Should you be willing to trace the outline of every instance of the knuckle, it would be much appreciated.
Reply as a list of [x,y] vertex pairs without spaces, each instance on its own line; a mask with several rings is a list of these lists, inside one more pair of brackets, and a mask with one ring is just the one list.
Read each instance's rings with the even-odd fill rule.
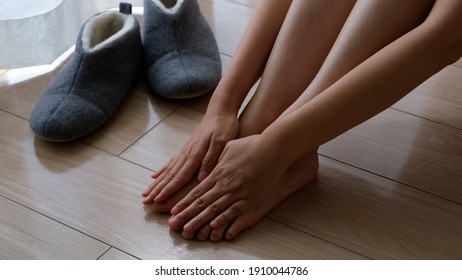
[[[187,206],[188,205],[184,202],[180,202],[176,204],[176,208],[177,207],[182,210],[184,210]],[[181,213],[176,216],[178,216],[182,215],[182,212],[179,212]]]
[[213,166],[212,165],[212,160],[209,158],[204,158],[202,162],[202,166],[207,167]]
[[181,182],[184,182],[185,180],[183,175],[182,174],[178,174],[174,177],[175,181]]
[[231,216],[239,215],[241,212],[241,207],[237,205],[234,205],[229,208],[229,213],[230,211]]
[[220,206],[216,203],[214,203],[210,205],[210,210],[214,213],[219,213],[221,212],[220,210]]
[[166,175],[166,180],[171,181],[175,176],[172,172],[168,172]]
[[194,188],[196,189],[192,190],[191,195],[192,195],[194,199],[198,199],[201,195],[202,192],[201,191],[199,188]]
[[197,198],[195,202],[196,206],[201,209],[203,209],[205,205],[205,201],[201,198]]
[[165,169],[166,174],[167,173],[170,173],[171,172],[173,167],[171,167],[173,166],[169,164]]
[[214,145],[218,148],[223,148],[225,146],[226,142],[226,141],[225,137],[220,135],[221,136],[215,136],[213,140]]
[[224,176],[226,173],[226,168],[222,167],[224,166],[218,165],[216,166],[218,167],[215,167],[214,171],[217,177],[220,178],[222,177],[227,178]]
[[230,219],[229,215],[225,212],[226,213],[222,213],[216,220],[219,224],[221,224],[229,221]]

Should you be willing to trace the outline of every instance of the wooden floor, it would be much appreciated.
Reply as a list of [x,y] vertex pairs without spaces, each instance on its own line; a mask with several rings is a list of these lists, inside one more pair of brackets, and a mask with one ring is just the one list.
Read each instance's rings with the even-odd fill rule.
[[[62,58],[53,65],[22,70],[0,71],[0,259],[333,259],[462,259],[462,62],[450,66],[431,78],[391,108],[320,148],[321,167],[317,181],[291,197],[255,227],[242,233],[235,241],[215,243],[183,240],[179,234],[168,230],[167,215],[158,214],[141,203],[141,193],[151,182],[150,175],[181,148],[203,116],[208,98],[178,102],[171,102],[152,96],[142,80],[110,122],[91,136],[71,143],[48,143],[35,138],[29,127],[28,118],[35,103],[63,63]],[[201,7],[217,37],[224,65],[228,64],[252,12],[253,1],[200,0]]]

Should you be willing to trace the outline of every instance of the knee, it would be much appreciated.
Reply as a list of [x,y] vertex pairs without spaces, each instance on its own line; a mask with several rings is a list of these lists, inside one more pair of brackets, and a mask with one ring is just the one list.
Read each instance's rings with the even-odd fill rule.
[[462,32],[459,30],[462,25],[462,14],[459,12],[451,13],[447,12],[443,17],[444,12],[437,16],[431,17],[431,14],[423,24],[423,27],[427,29],[427,31],[431,33],[433,38],[442,48],[446,53],[448,57],[449,62],[453,63],[459,60],[462,56]]

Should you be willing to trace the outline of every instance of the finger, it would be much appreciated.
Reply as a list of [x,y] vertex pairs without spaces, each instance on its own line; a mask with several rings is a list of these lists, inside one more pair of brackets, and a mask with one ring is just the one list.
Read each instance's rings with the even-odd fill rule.
[[161,202],[168,198],[168,196],[164,195],[162,200],[156,198],[158,197],[158,196],[162,191],[175,177],[183,165],[185,161],[185,157],[180,157],[179,159],[175,161],[174,165],[167,168],[161,176],[157,179],[155,183],[155,187],[151,190],[151,192],[148,196],[151,198],[156,202]]
[[225,138],[221,137],[213,137],[206,154],[202,162],[201,168],[199,172],[198,181],[202,181],[210,174],[217,163],[218,159],[224,148],[226,144]]
[[154,182],[149,185],[149,186],[142,194],[143,197],[146,197],[150,194],[152,190],[155,186],[154,187]]
[[[143,204],[147,205],[155,203],[154,202],[154,200],[155,196],[151,188],[151,192],[145,193],[143,193],[144,198],[143,199]],[[150,187],[154,188],[153,186],[154,182]]]
[[160,175],[161,176],[173,162],[173,159],[171,159],[168,164],[165,165],[155,173],[150,177],[156,180],[141,194],[145,197],[148,196],[150,192],[151,194],[152,189],[154,189],[156,185],[156,181],[157,183]]
[[206,195],[205,195],[198,199],[186,209],[181,213],[185,213],[184,216],[189,218],[189,220],[183,227],[183,231],[187,233],[188,235],[195,232],[205,224],[210,222],[214,218],[227,208],[234,203],[234,199],[236,199],[229,195],[226,195],[222,197],[215,201],[207,199]]
[[153,203],[154,209],[158,212],[165,213],[170,212],[173,207],[190,192],[193,188],[197,186],[198,184],[197,180],[193,179],[186,185],[183,188],[176,192],[170,197],[166,200],[158,203],[156,202]]
[[209,190],[214,186],[215,182],[211,180],[206,180],[201,183],[192,190],[179,202],[172,208],[171,212],[172,216],[169,220],[169,225],[171,229],[178,230],[183,230],[183,225],[191,219],[201,211],[195,213],[191,211],[183,211],[185,210],[205,193]]
[[161,183],[163,179],[166,175],[167,173],[171,172],[172,169],[178,160],[178,158],[176,157],[172,159],[171,159],[168,164],[164,165],[158,172],[160,173],[154,175],[158,175],[155,181],[141,194],[145,197],[152,193],[153,190]]
[[224,211],[214,219],[210,222],[211,227],[215,229],[223,226],[227,224],[240,215],[252,207],[252,205],[251,201],[245,200],[241,200],[236,202],[230,206]]
[[169,172],[170,167],[169,167],[164,174],[163,174],[149,186],[149,187],[143,194],[144,197],[143,202],[145,204],[150,204],[154,203],[154,200],[159,193],[162,189],[165,183],[164,180],[167,175],[170,171]]
[[181,168],[176,174],[161,190],[156,197],[155,202],[159,202],[163,201],[182,188],[193,178],[200,165],[200,160],[194,159],[185,162]]
[[175,158],[170,159],[167,163],[158,170],[154,172],[151,176],[152,179],[156,179],[166,170],[168,166],[170,166],[175,159],[177,157],[173,157]]
[[215,181],[211,178],[208,179],[210,180],[205,180],[198,185],[194,188],[182,199],[172,208],[171,213],[173,215],[177,215],[188,207],[197,199],[210,190],[215,185]]

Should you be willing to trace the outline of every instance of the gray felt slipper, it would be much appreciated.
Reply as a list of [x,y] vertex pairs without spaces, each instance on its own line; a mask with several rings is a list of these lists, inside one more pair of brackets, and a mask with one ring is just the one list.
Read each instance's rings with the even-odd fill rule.
[[119,11],[108,11],[97,14],[86,21],[82,27],[76,43],[74,56],[63,68],[48,87],[36,105],[30,118],[30,126],[34,133],[41,138],[51,141],[69,141],[86,135],[92,132],[108,120],[113,114],[129,91],[130,87],[138,75],[141,64],[142,51],[140,30],[138,22],[131,14],[131,5],[122,3]]
[[214,89],[221,77],[221,63],[217,43],[210,27],[201,13],[197,0],[144,0],[144,16],[143,45],[146,62],[146,71],[148,82],[154,93],[164,97],[177,99],[194,97],[207,93]]

